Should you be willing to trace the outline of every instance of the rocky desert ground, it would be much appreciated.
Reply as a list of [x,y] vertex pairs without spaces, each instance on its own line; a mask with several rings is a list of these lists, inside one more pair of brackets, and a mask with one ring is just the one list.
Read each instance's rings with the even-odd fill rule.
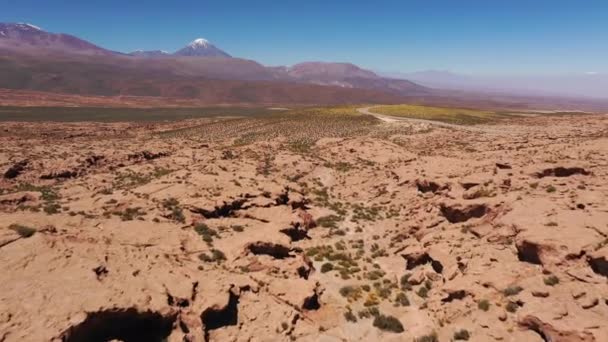
[[173,122],[92,123],[4,122],[0,133],[0,213],[0,341],[462,341],[608,341],[608,117],[604,115],[535,115],[515,116],[468,130],[417,122],[382,120],[355,112],[351,114],[241,118],[206,118]]

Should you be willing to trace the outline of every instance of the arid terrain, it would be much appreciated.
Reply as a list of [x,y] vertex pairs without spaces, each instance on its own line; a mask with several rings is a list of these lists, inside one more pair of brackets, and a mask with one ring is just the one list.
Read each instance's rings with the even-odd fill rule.
[[279,110],[253,116],[210,116],[176,121],[90,122],[1,122],[0,134],[0,341],[421,341],[493,341],[608,342],[608,117],[604,114],[506,114],[479,119],[474,126],[440,126],[425,121],[383,120],[350,107]]

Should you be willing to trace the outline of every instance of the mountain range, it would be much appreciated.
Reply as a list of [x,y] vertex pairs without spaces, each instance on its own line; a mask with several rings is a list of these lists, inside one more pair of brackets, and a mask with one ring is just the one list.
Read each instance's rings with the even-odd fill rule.
[[432,90],[409,81],[382,77],[373,72],[348,63],[307,62],[287,67],[267,67],[251,60],[233,57],[203,38],[198,38],[183,48],[173,53],[160,50],[125,53],[109,50],[71,35],[51,33],[33,25],[24,23],[10,24],[0,24],[0,88],[30,90],[73,94],[113,96],[119,95],[206,98],[209,102],[248,103],[271,102],[291,103],[400,102],[406,97],[430,95]]
[[[199,38],[173,53],[160,50],[124,53],[110,50],[69,34],[48,32],[32,24],[20,23],[0,23],[0,88],[16,91],[32,91],[80,95],[160,97],[192,99],[198,103],[221,104],[333,104],[356,103],[392,103],[413,102],[446,105],[469,105],[491,107],[533,106],[562,103],[564,109],[573,103],[580,107],[579,99],[540,98],[556,93],[536,92],[523,81],[510,87],[500,80],[492,82],[442,71],[433,71],[405,74],[383,74],[363,69],[350,63],[305,62],[290,66],[265,66],[255,61],[232,56],[203,38]],[[587,87],[591,95],[608,89],[608,79],[597,75],[586,75],[595,76],[596,82]],[[547,80],[554,87],[559,87],[560,82]],[[607,107],[605,100],[598,106]]]

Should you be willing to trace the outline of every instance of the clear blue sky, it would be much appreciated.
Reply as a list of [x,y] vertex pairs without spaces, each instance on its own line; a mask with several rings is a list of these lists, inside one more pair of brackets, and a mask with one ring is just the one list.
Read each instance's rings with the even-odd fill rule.
[[415,1],[295,0],[229,0],[215,1],[193,0],[132,1],[126,0],[0,0],[0,22],[29,22],[49,31],[70,33],[107,48],[125,52],[140,49],[160,49],[174,51],[197,37],[204,37],[232,55],[256,60],[266,65],[288,65],[307,60],[348,61],[374,70],[403,72],[431,69],[439,69],[470,73],[525,73],[608,72],[608,0],[419,0]]

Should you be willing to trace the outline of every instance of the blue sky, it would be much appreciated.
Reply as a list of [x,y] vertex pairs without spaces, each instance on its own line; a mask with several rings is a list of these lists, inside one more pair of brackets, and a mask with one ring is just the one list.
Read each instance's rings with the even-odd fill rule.
[[267,65],[288,65],[308,60],[347,61],[375,70],[405,72],[432,69],[478,74],[542,74],[608,72],[608,0],[441,0],[398,1],[276,0],[220,1],[186,0],[141,1],[113,0],[95,1],[71,0],[0,0],[0,22],[29,22],[49,31],[70,33],[107,48],[125,52],[140,49],[159,49],[174,51],[198,37],[203,37],[235,56],[253,59]]

